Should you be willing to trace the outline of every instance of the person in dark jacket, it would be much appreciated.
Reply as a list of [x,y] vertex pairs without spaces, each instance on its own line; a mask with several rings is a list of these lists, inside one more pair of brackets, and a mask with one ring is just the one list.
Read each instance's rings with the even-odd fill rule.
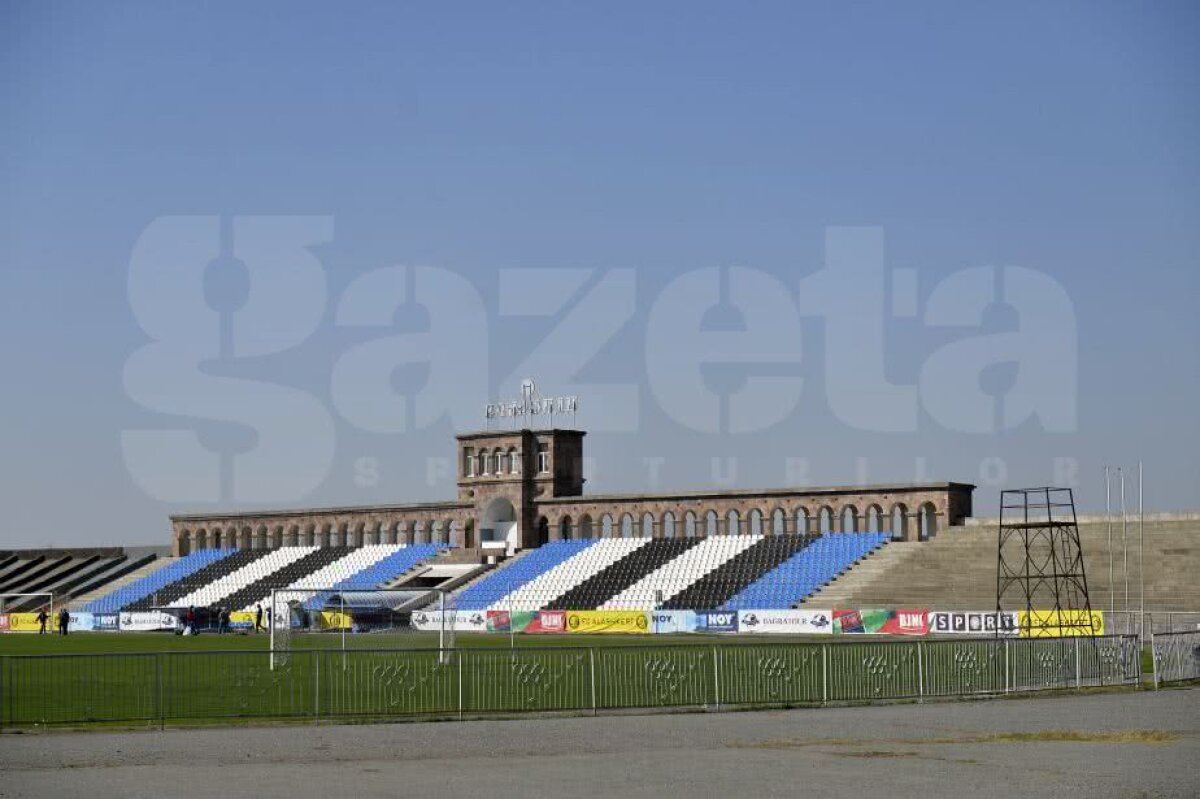
[[256,605],[255,618],[255,626],[254,630],[256,633],[261,630],[266,631],[266,629],[263,625],[263,609],[261,604]]
[[39,634],[45,634],[47,622],[49,617],[45,609],[44,608],[39,611],[37,616],[37,620],[40,626],[39,630]]
[[68,633],[70,618],[69,611],[65,608],[60,610],[58,616],[59,630],[61,635],[66,636]]

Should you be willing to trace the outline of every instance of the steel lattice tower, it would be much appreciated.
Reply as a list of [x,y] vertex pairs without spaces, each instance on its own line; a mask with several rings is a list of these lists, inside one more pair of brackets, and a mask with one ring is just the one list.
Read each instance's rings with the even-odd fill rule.
[[1079,535],[1072,488],[1037,487],[1002,491],[998,537],[997,590],[997,612],[1022,610],[1028,613],[1028,633],[1031,637],[1098,634],[1090,603],[1084,561]]

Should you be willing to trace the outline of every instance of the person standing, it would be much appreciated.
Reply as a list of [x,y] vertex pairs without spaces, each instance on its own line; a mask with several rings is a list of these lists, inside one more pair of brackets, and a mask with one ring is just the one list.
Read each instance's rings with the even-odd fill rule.
[[64,636],[68,635],[69,622],[70,620],[69,611],[65,608],[60,610],[58,616],[59,630],[61,635]]
[[256,605],[255,618],[255,632],[264,631],[266,629],[263,625],[263,609],[261,604]]
[[37,620],[39,624],[39,635],[44,635],[46,632],[46,627],[48,619],[48,615],[44,607],[42,608],[37,615]]

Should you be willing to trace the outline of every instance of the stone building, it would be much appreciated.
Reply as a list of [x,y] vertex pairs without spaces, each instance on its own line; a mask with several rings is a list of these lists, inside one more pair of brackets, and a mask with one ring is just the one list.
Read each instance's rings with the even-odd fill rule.
[[457,436],[457,499],[445,502],[179,515],[171,516],[174,554],[180,555],[204,548],[276,548],[284,546],[359,546],[373,544],[447,542],[463,549],[466,558],[531,547],[556,539],[619,536],[668,537],[752,534],[785,534],[852,531],[890,531],[897,539],[927,538],[971,515],[973,485],[953,482],[769,489],[590,495],[583,494],[583,431],[567,429],[521,430],[473,432]]

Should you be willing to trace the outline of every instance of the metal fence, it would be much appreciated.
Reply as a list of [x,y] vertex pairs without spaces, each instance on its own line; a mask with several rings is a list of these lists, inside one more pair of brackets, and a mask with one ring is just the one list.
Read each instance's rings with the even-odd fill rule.
[[1105,633],[1112,635],[1136,635],[1144,625],[1143,641],[1148,641],[1149,636],[1167,633],[1200,631],[1200,611],[1148,611],[1143,614],[1137,611],[1118,611],[1112,612],[1102,608],[1096,608],[1104,611],[1105,625]]
[[1153,654],[1153,670],[1155,687],[1163,683],[1193,680],[1200,680],[1200,632],[1180,632],[1153,635],[1151,641],[1151,650]]
[[[1132,684],[1140,680],[1139,645],[1133,635],[1097,638],[877,641],[842,643],[792,643],[522,648],[514,649],[291,651],[285,663],[270,668],[267,652],[246,652],[8,656],[0,659],[0,726],[146,721],[160,723],[223,719],[454,716],[535,711],[599,712],[612,709],[803,705],[927,698]],[[1175,651],[1164,642],[1164,662],[1175,663]]]

